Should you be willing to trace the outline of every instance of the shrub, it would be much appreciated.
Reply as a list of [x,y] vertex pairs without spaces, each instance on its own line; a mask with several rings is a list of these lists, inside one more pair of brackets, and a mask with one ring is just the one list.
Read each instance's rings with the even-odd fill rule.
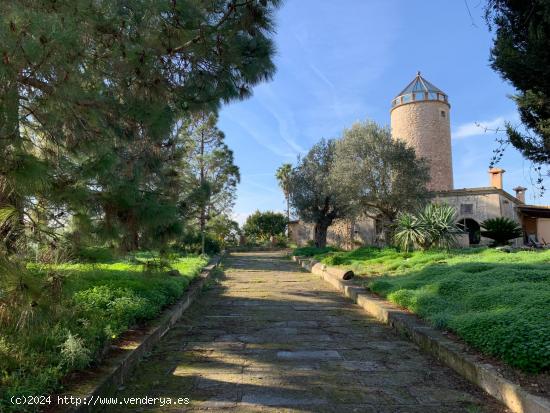
[[394,242],[400,249],[406,252],[412,250],[416,246],[425,244],[426,231],[422,228],[418,219],[413,214],[407,213],[402,213],[398,215],[396,223],[396,231],[394,234]]
[[62,362],[66,367],[73,369],[81,369],[87,366],[91,360],[91,351],[86,347],[83,339],[69,332],[65,341],[61,346],[60,350]]
[[[191,254],[201,254],[202,250],[202,241],[201,234],[195,231],[191,231],[184,235],[180,240],[179,247],[183,252]],[[222,247],[220,241],[216,240],[211,234],[207,233],[205,235],[205,254],[210,255],[216,254],[220,252]]]
[[74,254],[76,258],[82,261],[87,262],[110,262],[114,260],[114,253],[112,249],[107,247],[81,247],[76,250]]
[[481,235],[485,237],[493,240],[492,246],[500,246],[507,245],[509,241],[522,236],[522,228],[514,221],[505,217],[498,217],[483,221],[480,225],[484,230],[481,231]]
[[288,238],[284,235],[278,235],[274,237],[274,246],[278,247],[285,248],[289,246]]
[[440,248],[449,249],[457,245],[457,236],[463,232],[456,226],[456,208],[445,204],[428,204],[421,212],[416,215],[405,213],[400,214],[395,225],[394,241],[398,247],[406,252],[414,248],[425,250],[433,248]]

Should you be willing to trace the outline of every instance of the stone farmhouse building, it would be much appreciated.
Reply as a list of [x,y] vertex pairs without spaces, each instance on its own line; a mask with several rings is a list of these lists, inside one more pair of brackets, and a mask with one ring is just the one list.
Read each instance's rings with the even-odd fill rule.
[[[461,246],[470,246],[487,244],[491,241],[480,236],[480,223],[489,218],[506,217],[518,222],[523,228],[524,236],[513,241],[517,245],[532,242],[544,244],[550,243],[550,207],[525,204],[525,187],[514,188],[515,194],[510,194],[503,189],[503,168],[493,168],[489,170],[488,187],[455,189],[453,185],[453,173],[450,122],[450,104],[447,94],[429,82],[418,72],[415,78],[392,100],[390,113],[392,138],[403,140],[415,149],[418,156],[428,160],[430,167],[430,178],[428,188],[434,195],[432,202],[445,203],[455,207],[458,215],[458,223],[465,231],[460,240]],[[329,227],[327,243],[348,249],[363,245],[384,245],[381,222],[371,218],[359,217],[353,220],[339,220]],[[289,226],[289,233],[292,241],[299,245],[304,245],[313,238],[313,225],[299,221],[292,221]]]

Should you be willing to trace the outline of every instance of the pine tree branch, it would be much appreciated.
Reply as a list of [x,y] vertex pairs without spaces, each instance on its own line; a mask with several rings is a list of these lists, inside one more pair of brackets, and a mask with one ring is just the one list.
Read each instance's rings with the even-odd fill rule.
[[[253,0],[250,0],[240,3],[233,2],[228,5],[228,10],[224,14],[216,25],[212,26],[212,29],[216,30],[222,26],[238,8],[248,5],[253,3]],[[193,38],[182,45],[171,49],[170,54],[174,54],[182,52],[192,45],[197,43],[204,38],[204,32],[200,32],[198,35]]]

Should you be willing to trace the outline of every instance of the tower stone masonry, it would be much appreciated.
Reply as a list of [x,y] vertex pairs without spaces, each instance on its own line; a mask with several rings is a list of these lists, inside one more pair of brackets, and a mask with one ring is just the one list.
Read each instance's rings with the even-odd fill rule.
[[450,108],[447,95],[422,77],[418,71],[416,78],[392,100],[391,119],[391,130],[393,138],[402,140],[415,149],[417,157],[425,158],[429,162],[430,168],[430,181],[427,188],[432,191],[443,191],[453,189],[452,151],[451,146],[450,119]]

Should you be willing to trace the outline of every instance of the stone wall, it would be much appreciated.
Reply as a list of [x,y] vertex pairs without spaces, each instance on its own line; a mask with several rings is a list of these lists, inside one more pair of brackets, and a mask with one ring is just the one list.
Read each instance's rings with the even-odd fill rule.
[[[329,227],[327,235],[327,242],[329,245],[336,246],[342,249],[349,250],[365,245],[378,245],[376,231],[375,220],[368,218],[363,218],[355,220],[337,220]],[[292,242],[299,246],[306,246],[314,237],[314,228],[313,224],[305,223],[298,221],[290,222],[290,238]]]
[[[475,188],[477,189],[448,191],[448,193],[440,193],[434,198],[434,202],[446,203],[456,208],[459,221],[465,219],[472,219],[479,224],[485,220],[498,217],[505,217],[513,220],[521,224],[520,218],[515,207],[521,202],[503,191],[493,188]],[[468,237],[461,237],[460,245],[465,246],[469,246]],[[491,243],[490,239],[481,237],[481,245],[487,245]],[[519,246],[522,242],[522,238],[518,238],[515,242]]]
[[422,157],[429,160],[431,180],[427,188],[436,191],[453,189],[452,157],[450,127],[450,106],[444,101],[427,101],[418,101],[400,105],[393,108],[391,112],[391,129],[393,137],[404,141],[414,148],[418,157]]

